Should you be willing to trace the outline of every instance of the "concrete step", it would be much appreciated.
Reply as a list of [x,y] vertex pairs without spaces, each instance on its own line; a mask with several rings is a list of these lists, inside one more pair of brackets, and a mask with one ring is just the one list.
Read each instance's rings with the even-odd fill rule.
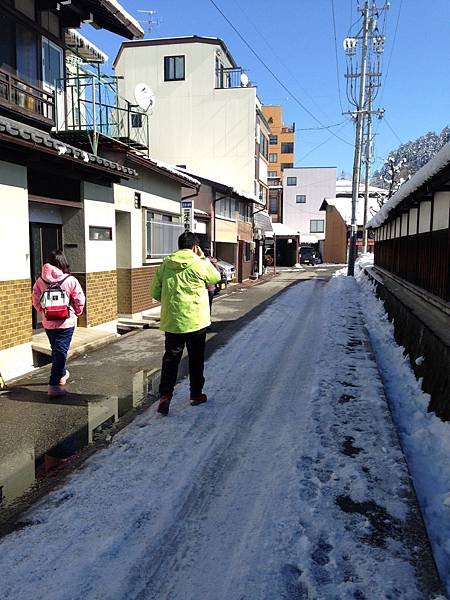
[[151,326],[149,322],[145,320],[123,319],[119,319],[118,322],[118,326],[125,326],[130,327],[133,329],[147,329]]
[[[68,355],[71,358],[102,347],[112,342],[117,339],[116,334],[101,330],[97,330],[92,328],[76,327]],[[51,350],[47,335],[42,331],[32,336],[32,351],[49,356],[51,356]]]

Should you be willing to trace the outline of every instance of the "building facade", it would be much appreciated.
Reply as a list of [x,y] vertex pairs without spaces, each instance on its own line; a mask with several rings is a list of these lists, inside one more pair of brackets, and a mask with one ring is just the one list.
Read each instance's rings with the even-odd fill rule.
[[[44,10],[37,1],[0,2],[0,22],[4,35],[0,50],[0,187],[2,199],[0,217],[3,227],[0,246],[3,258],[0,267],[0,286],[9,303],[3,303],[0,312],[0,371],[6,379],[25,372],[33,368],[32,333],[40,327],[40,318],[30,307],[31,288],[49,251],[55,248],[63,249],[71,264],[72,270],[84,287],[87,298],[86,310],[80,324],[95,326],[112,322],[117,316],[117,278],[115,253],[108,250],[114,243],[114,207],[113,184],[138,177],[135,169],[98,156],[69,143],[64,143],[55,137],[54,131],[66,92],[63,76],[67,48],[65,35],[69,26],[79,26],[83,18],[84,4],[75,0],[61,5],[47,4]],[[97,28],[103,27],[129,38],[144,33],[136,21],[117,4],[99,3],[92,6],[91,21]]]
[[429,409],[435,411],[443,419],[450,420],[450,205],[450,143],[447,143],[436,156],[397,191],[368,224],[374,233],[375,243],[373,275],[378,294],[384,300],[387,311],[394,324],[397,341],[406,349],[415,373],[422,381],[422,387],[431,397]]
[[115,73],[119,78],[119,95],[130,102],[135,103],[136,86],[142,82],[149,85],[155,96],[155,103],[150,120],[151,142],[151,153],[164,161],[241,190],[247,194],[257,194],[255,160],[255,142],[259,143],[259,131],[257,127],[257,113],[259,106],[256,90],[230,53],[224,42],[217,38],[193,36],[187,37],[145,40],[123,43],[114,62]]
[[288,126],[283,123],[282,110],[282,106],[272,106],[266,105],[262,107],[263,113],[270,127],[271,132],[269,140],[269,158],[268,181],[269,187],[268,210],[272,220],[275,224],[283,222],[283,187],[282,180],[284,168],[293,168],[295,163],[295,123]]
[[300,243],[313,244],[321,250],[322,243],[325,238],[325,214],[320,210],[323,200],[335,196],[336,188],[336,167],[297,167],[284,169],[283,174],[283,224],[300,234]]

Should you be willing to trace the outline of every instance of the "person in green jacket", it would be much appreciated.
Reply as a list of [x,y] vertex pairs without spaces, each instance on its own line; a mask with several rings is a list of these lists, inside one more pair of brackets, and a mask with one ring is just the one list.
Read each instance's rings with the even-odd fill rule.
[[203,393],[204,379],[204,358],[206,335],[206,328],[211,324],[207,286],[216,283],[220,280],[220,274],[205,257],[200,247],[198,238],[191,231],[185,231],[178,239],[178,250],[167,257],[157,271],[152,284],[152,297],[161,302],[160,329],[165,332],[165,353],[162,360],[158,413],[167,416],[176,381],[179,363],[186,344],[189,360],[190,392],[191,405],[195,406],[207,402],[207,396]]

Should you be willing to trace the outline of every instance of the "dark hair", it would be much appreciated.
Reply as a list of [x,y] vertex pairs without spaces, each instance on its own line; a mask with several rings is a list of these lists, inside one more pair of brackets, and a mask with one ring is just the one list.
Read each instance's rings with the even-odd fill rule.
[[207,257],[211,256],[210,248],[208,246],[204,246],[203,248],[202,246],[202,250],[205,256]]
[[66,274],[70,273],[70,266],[63,252],[59,250],[52,250],[48,256],[46,262],[56,267]]
[[178,247],[181,251],[181,249],[191,249],[195,245],[199,245],[199,240],[197,236],[193,233],[189,231],[186,231],[178,237]]

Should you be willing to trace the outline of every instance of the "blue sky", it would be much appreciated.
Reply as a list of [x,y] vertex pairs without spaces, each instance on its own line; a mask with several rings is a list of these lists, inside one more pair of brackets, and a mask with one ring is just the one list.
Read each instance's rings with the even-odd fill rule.
[[[250,79],[258,85],[258,94],[264,104],[283,104],[285,123],[296,122],[296,166],[336,166],[339,171],[352,172],[354,127],[350,120],[341,115],[336,69],[336,57],[332,12],[332,0],[214,0],[266,64],[274,71],[291,93],[283,89],[246,46],[209,0],[125,0],[121,3],[136,18],[144,20],[146,16],[137,12],[141,9],[155,9],[160,23],[151,34],[146,31],[146,37],[161,37],[199,35],[220,37],[225,41],[238,64],[248,71]],[[385,108],[386,119],[376,123],[375,160],[372,170],[381,165],[388,152],[404,142],[430,131],[439,131],[450,122],[449,34],[450,4],[448,0],[392,0],[387,16],[385,51],[383,61],[383,83],[376,105]],[[357,0],[334,0],[340,90],[343,107],[347,110],[344,73],[347,65],[341,41],[347,36],[351,23],[357,20]],[[109,55],[111,64],[122,39],[108,32],[84,26],[83,33]],[[302,130],[320,125],[298,105],[293,95],[324,125],[331,125],[345,121],[343,125],[332,129],[347,143],[333,137],[328,130]]]

